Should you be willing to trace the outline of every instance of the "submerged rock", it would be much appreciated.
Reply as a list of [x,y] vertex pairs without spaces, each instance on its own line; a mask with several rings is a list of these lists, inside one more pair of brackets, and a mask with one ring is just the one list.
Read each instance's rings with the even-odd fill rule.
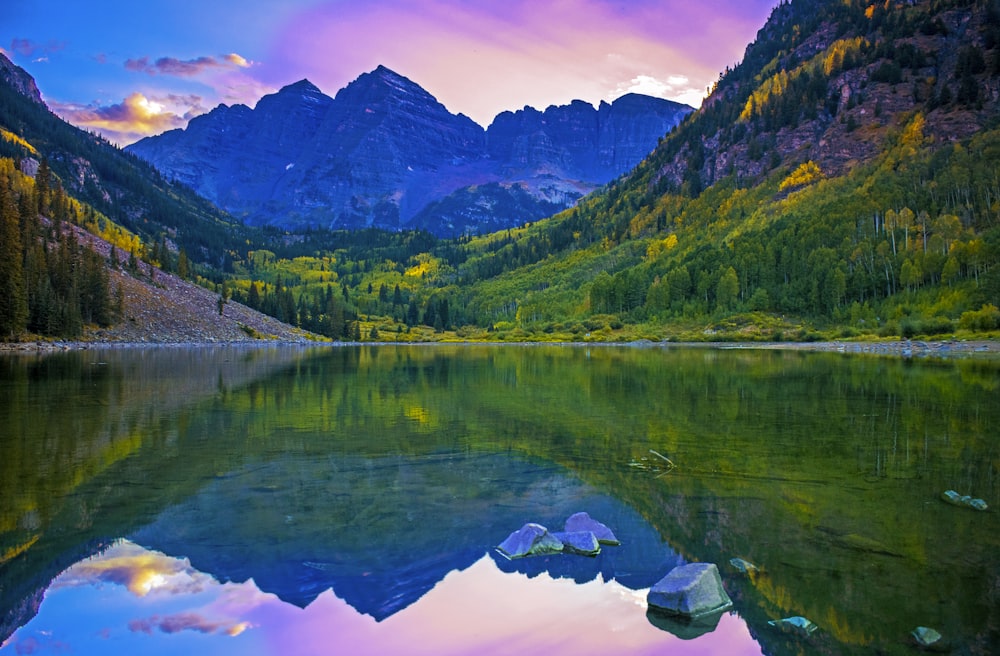
[[919,626],[911,632],[911,635],[917,644],[921,647],[931,647],[940,642],[942,635],[933,628]]
[[732,602],[723,588],[717,566],[713,563],[691,563],[673,569],[650,589],[646,599],[650,608],[672,615],[688,619],[694,619],[714,613],[719,613],[732,607]]
[[802,636],[807,637],[817,630],[818,626],[814,623],[806,618],[799,616],[795,616],[776,620],[767,621],[769,625],[778,629],[785,633],[790,633]]
[[528,523],[518,530],[510,534],[497,548],[506,557],[512,559],[536,555],[546,555],[563,552],[564,544],[551,534],[545,527],[535,523]]
[[975,498],[968,495],[961,495],[957,492],[953,490],[946,490],[941,497],[944,501],[953,505],[964,507],[968,507],[976,510],[983,511],[987,510],[988,506],[983,499]]
[[735,557],[729,560],[731,566],[744,575],[751,575],[759,573],[759,568],[752,563],[741,558]]
[[601,544],[617,546],[620,542],[611,529],[602,523],[590,517],[588,513],[584,512],[578,512],[568,518],[565,524],[564,531],[568,533],[579,532],[591,532]]
[[563,543],[563,552],[566,553],[590,556],[595,556],[599,554],[601,550],[600,544],[595,534],[589,531],[579,531],[577,532],[556,532],[551,535]]

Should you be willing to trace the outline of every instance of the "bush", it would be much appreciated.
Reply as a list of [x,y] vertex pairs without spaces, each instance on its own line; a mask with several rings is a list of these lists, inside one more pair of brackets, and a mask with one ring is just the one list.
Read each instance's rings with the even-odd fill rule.
[[884,324],[878,331],[878,335],[883,338],[888,337],[896,336],[901,334],[900,325],[892,321],[891,321]]
[[911,339],[920,333],[920,324],[915,320],[911,318],[907,318],[900,323],[899,334],[902,338]]
[[923,321],[919,324],[920,334],[931,336],[950,333],[954,331],[954,325],[952,321],[945,317],[933,317]]
[[959,324],[960,328],[973,331],[988,331],[1000,328],[1000,309],[991,304],[985,304],[980,310],[963,312],[959,320]]

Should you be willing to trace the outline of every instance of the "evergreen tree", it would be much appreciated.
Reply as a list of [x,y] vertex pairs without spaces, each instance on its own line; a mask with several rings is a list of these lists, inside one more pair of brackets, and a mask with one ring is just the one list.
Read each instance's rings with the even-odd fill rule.
[[20,224],[11,192],[5,184],[0,183],[0,339],[12,339],[17,337],[26,329],[28,317],[28,306],[23,267],[23,259]]
[[48,214],[49,206],[49,194],[51,186],[51,173],[47,158],[43,158],[39,165],[38,169],[35,176],[35,184],[36,210],[37,214],[44,216]]

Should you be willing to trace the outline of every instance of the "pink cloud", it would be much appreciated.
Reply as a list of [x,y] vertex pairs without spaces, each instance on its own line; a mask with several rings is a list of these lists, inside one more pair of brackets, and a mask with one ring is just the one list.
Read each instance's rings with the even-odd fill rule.
[[250,62],[240,55],[235,53],[231,53],[220,57],[203,56],[188,60],[182,60],[171,57],[161,57],[151,62],[149,57],[144,56],[136,59],[127,59],[124,65],[127,70],[145,73],[151,75],[166,75],[184,77],[192,77],[211,69],[234,68],[245,68],[250,66]]
[[48,55],[53,54],[65,49],[67,43],[53,40],[43,44],[38,43],[27,39],[15,38],[11,40],[10,51],[24,57],[35,57],[36,54],[39,55],[34,61],[47,61]]
[[169,634],[173,634],[185,631],[192,631],[207,634],[223,634],[231,636],[235,636],[240,634],[250,626],[247,622],[216,621],[210,620],[197,613],[180,613],[161,617],[157,615],[148,618],[129,621],[128,626],[130,631],[151,634],[156,630]]
[[642,1],[624,4],[598,0],[561,0],[546,3],[512,0],[501,3],[469,3],[456,0],[435,0],[423,3],[390,0],[373,6],[369,3],[325,3],[300,13],[285,26],[263,72],[274,83],[284,84],[289,70],[297,71],[331,94],[361,74],[382,64],[418,82],[454,112],[464,112],[485,126],[500,111],[530,104],[539,108],[578,99],[594,102],[607,98],[640,77],[664,81],[683,74],[690,84],[674,95],[699,99],[725,66],[736,62],[765,19],[773,0],[711,4]]

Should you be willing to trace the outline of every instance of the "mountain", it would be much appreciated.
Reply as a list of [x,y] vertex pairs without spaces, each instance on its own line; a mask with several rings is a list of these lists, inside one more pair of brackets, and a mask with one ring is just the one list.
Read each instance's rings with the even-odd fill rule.
[[1000,43],[1000,8],[995,2],[955,0],[932,2],[912,0],[874,4],[856,1],[833,3],[784,2],[777,6],[738,66],[725,72],[692,121],[659,151],[655,176],[674,189],[697,176],[700,189],[733,174],[747,180],[759,180],[779,166],[814,161],[826,176],[839,176],[883,153],[894,133],[917,111],[922,117],[924,134],[938,143],[958,142],[996,124],[1000,91],[998,47]]
[[[668,101],[632,94],[596,108],[580,101],[540,112],[531,108],[500,114],[486,131],[466,116],[452,114],[421,86],[382,66],[357,78],[330,99],[305,79],[262,98],[254,108],[223,105],[191,121],[188,127],[141,140],[126,149],[156,166],[168,178],[177,180],[246,222],[291,228],[316,227],[353,229],[371,227],[393,230],[418,227],[444,237],[504,228],[538,219],[570,206],[585,194],[634,167],[692,108]],[[483,213],[483,208],[504,207],[505,214]]]
[[21,95],[35,103],[40,105],[44,105],[42,98],[34,80],[27,72],[15,65],[2,53],[0,53],[0,81]]
[[215,261],[224,249],[247,248],[246,240],[259,244],[259,237],[186,187],[166,180],[152,167],[140,159],[121,150],[100,137],[70,125],[50,111],[43,101],[31,76],[0,53],[0,157],[13,159],[22,170],[33,175],[43,160],[49,166],[60,189],[152,244],[168,236],[174,249],[184,248],[193,260],[199,262]]
[[[265,224],[284,207],[269,189],[294,189],[298,226],[331,217],[331,198],[341,198],[333,226],[420,227],[451,235],[493,229],[489,236],[439,241],[426,232],[340,231],[290,235],[226,222],[222,212],[214,223],[183,222],[163,211],[145,216],[133,209],[164,197],[143,182],[150,169],[136,157],[114,155],[134,162],[95,187],[78,184],[76,162],[112,161],[87,150],[96,137],[51,152],[53,170],[141,231],[192,240],[190,226],[206,225],[201,234],[227,235],[228,251],[201,249],[226,271],[210,273],[218,283],[227,275],[235,299],[259,308],[281,285],[285,320],[309,327],[332,301],[345,316],[363,317],[351,339],[590,340],[799,340],[933,336],[980,337],[1000,328],[1000,230],[996,174],[1000,158],[1000,9],[993,0],[929,0],[870,4],[857,0],[792,1],[778,4],[739,64],[724,71],[702,107],[663,137],[649,156],[569,209],[536,222],[525,215],[547,216],[591,188],[585,178],[629,150],[603,146],[601,134],[630,134],[627,122],[609,127],[636,99],[627,97],[597,109],[578,102],[565,107],[502,113],[486,131],[444,109],[417,86],[384,68],[365,75],[331,99],[303,81],[248,107],[220,107],[182,131],[149,140],[187,162],[185,184],[149,181],[188,201],[199,198],[188,187],[255,178],[257,168],[276,174],[274,184],[255,187],[262,214],[247,218]],[[15,114],[1,106],[5,126],[27,124],[43,144],[41,123],[66,132],[45,109],[5,84],[0,103],[16,96]],[[30,164],[31,154],[7,138],[0,149]],[[381,187],[366,197],[349,194],[354,180]],[[268,137],[256,142],[250,127],[267,114]],[[200,156],[222,153],[203,183]],[[504,219],[517,213],[531,225],[506,230]],[[275,159],[288,143],[303,143],[293,157]],[[190,134],[211,135],[198,148],[186,142]],[[396,138],[393,125],[409,126],[411,139]],[[332,151],[359,157],[356,163],[324,155]],[[420,152],[408,155],[409,140],[422,143]],[[233,234],[253,241],[233,246]],[[580,157],[598,143],[598,156]],[[111,180],[136,180],[125,189]]]
[[623,325],[650,339],[719,339],[768,340],[943,335],[1000,329],[1000,225],[997,220],[997,171],[1000,161],[1000,8],[992,1],[947,0],[880,3],[795,0],[779,3],[738,66],[724,71],[706,101],[633,170],[561,214],[524,230],[484,241],[447,261],[454,268],[434,283],[444,287],[453,278],[465,283],[450,305],[464,309],[469,324],[491,328],[496,339],[563,334],[569,337],[614,338]]

